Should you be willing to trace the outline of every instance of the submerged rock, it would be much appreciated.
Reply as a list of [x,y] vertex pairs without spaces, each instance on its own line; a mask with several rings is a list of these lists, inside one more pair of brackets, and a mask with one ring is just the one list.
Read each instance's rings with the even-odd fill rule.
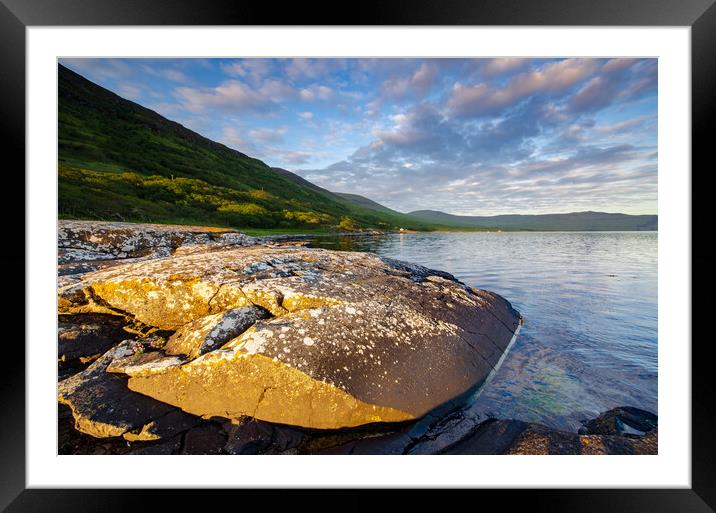
[[[179,408],[195,416],[239,419],[247,416],[266,421],[310,428],[327,429],[415,420],[438,408],[478,392],[497,368],[519,328],[521,318],[505,299],[492,293],[467,287],[449,274],[364,253],[348,253],[301,247],[233,246],[204,250],[198,245],[190,251],[174,251],[173,255],[128,262],[71,277],[61,282],[58,301],[61,314],[116,314],[148,327],[173,332],[162,354],[138,361],[119,361],[111,369],[129,375],[127,393]],[[119,235],[110,223],[95,235],[96,223],[80,234],[72,223],[61,224],[62,238],[80,249],[116,255],[140,255],[159,243],[177,248],[175,238],[191,239],[200,235],[177,235],[177,227],[141,234],[144,225],[122,226]],[[75,389],[89,391],[89,382],[112,382],[112,393],[95,400],[110,400],[126,378],[106,372],[111,362],[104,360]],[[61,399],[83,418],[74,391],[61,383]],[[133,420],[110,432],[137,430],[148,420],[132,411]],[[132,356],[113,354],[111,361]]]

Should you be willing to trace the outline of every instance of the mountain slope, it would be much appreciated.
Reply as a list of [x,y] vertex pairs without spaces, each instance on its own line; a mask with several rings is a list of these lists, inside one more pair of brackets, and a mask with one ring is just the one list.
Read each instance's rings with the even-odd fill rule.
[[658,217],[654,215],[634,215],[593,212],[582,212],[562,214],[527,215],[469,216],[457,216],[438,211],[429,210],[413,211],[407,215],[420,220],[446,226],[458,228],[474,228],[522,230],[569,231],[627,231],[658,230]]
[[140,105],[122,98],[75,73],[62,65],[58,65],[59,137],[59,213],[60,217],[202,224],[239,227],[340,227],[344,229],[363,227],[395,228],[401,226],[422,229],[429,228],[431,224],[401,214],[397,217],[361,207],[305,181],[301,182],[273,169],[261,161],[206,138]]

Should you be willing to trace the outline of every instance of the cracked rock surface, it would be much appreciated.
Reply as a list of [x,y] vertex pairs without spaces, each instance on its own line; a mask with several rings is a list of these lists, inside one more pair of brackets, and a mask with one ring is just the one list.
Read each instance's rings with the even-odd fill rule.
[[[446,273],[365,253],[348,253],[293,246],[277,247],[239,244],[227,248],[224,234],[218,248],[172,254],[125,262],[85,273],[69,275],[59,288],[60,315],[116,315],[132,321],[142,334],[157,331],[172,333],[158,356],[137,362],[107,364],[113,373],[125,371],[128,389],[197,416],[235,419],[247,416],[266,421],[309,428],[338,429],[373,423],[411,421],[483,384],[494,371],[520,326],[520,316],[505,299],[489,292],[469,288]],[[98,229],[98,249],[113,255],[113,244],[121,245],[121,256],[147,251],[147,241],[156,236],[158,243],[194,238],[197,231],[181,235],[168,231],[132,234],[142,226],[118,227],[114,224]],[[88,250],[92,235],[73,236],[73,224],[61,228],[66,238]]]

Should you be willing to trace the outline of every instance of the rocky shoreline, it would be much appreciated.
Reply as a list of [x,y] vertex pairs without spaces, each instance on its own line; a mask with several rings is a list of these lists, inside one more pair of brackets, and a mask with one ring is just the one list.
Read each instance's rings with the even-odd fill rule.
[[517,335],[522,319],[506,300],[495,294],[466,286],[447,273],[364,253],[344,253],[295,245],[295,239],[249,237],[236,231],[212,228],[62,220],[58,228],[58,452],[64,454],[655,454],[657,449],[657,417],[636,408],[618,408],[586,423],[581,433],[567,433],[515,420],[488,419],[481,422],[465,416],[461,406],[469,404],[493,376]]

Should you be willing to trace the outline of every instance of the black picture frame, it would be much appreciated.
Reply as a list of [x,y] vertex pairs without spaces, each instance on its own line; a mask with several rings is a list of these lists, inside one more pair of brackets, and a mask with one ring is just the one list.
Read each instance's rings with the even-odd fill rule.
[[[707,129],[714,120],[716,81],[716,0],[529,0],[499,0],[435,2],[428,0],[363,2],[350,15],[341,2],[330,5],[287,3],[278,8],[272,3],[213,0],[0,0],[0,119],[3,162],[4,218],[14,222],[10,249],[0,252],[6,292],[12,308],[25,312],[24,277],[33,270],[25,265],[24,235],[17,235],[17,212],[24,212],[25,126],[25,30],[30,26],[71,25],[404,25],[691,26],[692,60],[692,170],[676,170],[692,181],[692,317],[692,340],[682,340],[686,351],[691,343],[692,365],[692,487],[688,489],[484,490],[451,492],[451,500],[478,500],[461,494],[479,495],[479,500],[498,500],[500,510],[527,507],[532,511],[568,511],[703,512],[716,510],[716,462],[711,367],[708,351],[711,341],[705,334],[710,306],[707,295],[714,287],[712,264],[716,258],[708,253],[709,236],[693,238],[693,234],[708,234],[711,219],[708,198],[711,194],[712,142]],[[0,508],[15,512],[36,511],[142,511],[156,508],[153,503],[171,496],[187,509],[198,503],[209,504],[240,492],[242,504],[253,497],[266,502],[273,491],[164,490],[160,491],[25,489],[25,356],[19,312],[6,322],[17,331],[7,330],[2,353],[3,367],[0,382],[0,403],[4,414],[0,424]],[[299,490],[296,504],[343,504],[342,509],[359,510],[371,508],[376,498],[351,490],[348,497],[334,498],[335,491]],[[437,498],[415,489],[410,496],[424,505]]]

